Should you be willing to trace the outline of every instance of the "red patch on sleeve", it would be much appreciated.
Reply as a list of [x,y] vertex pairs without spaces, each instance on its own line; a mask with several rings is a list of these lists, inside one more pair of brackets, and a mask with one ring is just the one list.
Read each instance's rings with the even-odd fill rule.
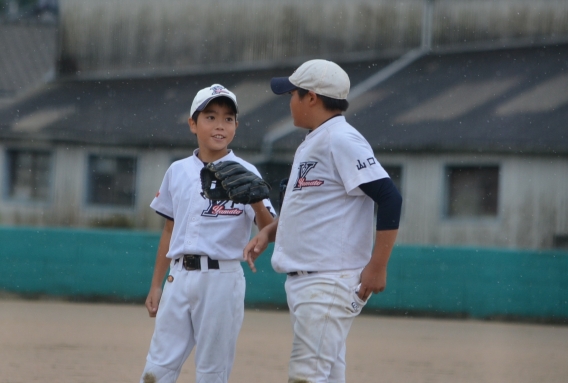
[[155,198],[159,197],[160,193],[159,191],[158,191],[155,197],[157,197]]

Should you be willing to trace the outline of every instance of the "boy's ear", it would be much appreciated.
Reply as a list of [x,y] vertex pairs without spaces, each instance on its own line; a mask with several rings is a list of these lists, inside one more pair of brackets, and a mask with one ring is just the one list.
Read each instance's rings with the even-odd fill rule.
[[311,105],[315,105],[319,99],[319,98],[316,93],[312,91],[308,91],[308,92],[305,97],[308,97],[308,104]]
[[196,122],[192,119],[194,118],[190,117],[188,118],[188,122],[190,129],[190,131],[195,134],[196,134]]

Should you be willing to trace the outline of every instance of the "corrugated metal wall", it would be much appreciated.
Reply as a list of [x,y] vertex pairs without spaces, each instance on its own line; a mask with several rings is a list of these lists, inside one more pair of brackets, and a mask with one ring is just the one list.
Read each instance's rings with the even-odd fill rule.
[[[568,159],[560,157],[473,155],[386,155],[380,152],[377,156],[383,165],[402,166],[403,213],[397,243],[451,246],[470,246],[526,249],[543,249],[552,248],[554,235],[566,235],[568,228]],[[160,231],[164,220],[148,207],[172,158],[172,153],[165,151],[89,148],[85,149],[58,147],[53,152],[53,172],[52,184],[56,186],[49,201],[44,203],[20,203],[8,200],[0,202],[0,224],[5,225],[25,225],[86,227],[118,217],[130,223],[131,228]],[[481,165],[485,164],[498,165],[500,169],[498,211],[497,217],[458,219],[445,217],[444,204],[447,198],[445,184],[445,167],[451,165]],[[87,178],[87,159],[89,154],[133,155],[137,157],[136,205],[130,208],[113,207],[88,204],[86,200]],[[0,156],[0,178],[5,178],[4,169],[6,169],[5,156]],[[0,143],[0,154],[5,148]]]
[[[568,159],[559,156],[541,157],[526,156],[466,155],[414,155],[401,158],[399,164],[403,165],[403,217],[397,243],[452,245],[468,245],[485,247],[520,248],[552,248],[554,235],[568,233]],[[445,166],[456,165],[483,165],[485,164],[498,165],[500,170],[498,212],[497,217],[463,219],[447,218],[444,213],[444,202],[447,198],[445,186]],[[392,158],[379,154],[378,157],[381,163],[397,164],[396,156]]]
[[[145,150],[137,150],[121,148],[103,148],[97,147],[81,148],[70,146],[53,146],[29,144],[23,147],[45,150],[52,154],[52,169],[50,181],[52,186],[50,198],[43,202],[24,202],[14,201],[4,198],[0,201],[0,225],[19,225],[81,227],[96,226],[100,223],[119,218],[125,226],[141,229],[161,230],[164,220],[148,207],[159,187],[162,177],[176,152]],[[88,155],[122,155],[131,156],[137,159],[136,180],[136,196],[135,205],[131,207],[112,207],[87,203],[88,185]],[[5,150],[9,147],[22,147],[22,145],[5,145],[0,142],[0,179],[8,179]],[[7,190],[0,190],[3,196],[6,196]]]
[[55,69],[57,30],[56,26],[49,24],[14,24],[0,24],[0,107],[21,92],[31,88],[55,75]]
[[[61,56],[65,71],[108,76],[118,73],[169,73],[210,70],[220,65],[223,69],[277,64],[288,61],[294,63],[316,56],[341,61],[367,56],[395,55],[421,44],[423,0],[390,1],[386,0],[214,0],[203,2],[192,0],[97,0],[61,0]],[[549,40],[568,35],[568,2],[560,0],[435,0],[433,15],[433,46],[486,42],[501,43],[521,38]]]

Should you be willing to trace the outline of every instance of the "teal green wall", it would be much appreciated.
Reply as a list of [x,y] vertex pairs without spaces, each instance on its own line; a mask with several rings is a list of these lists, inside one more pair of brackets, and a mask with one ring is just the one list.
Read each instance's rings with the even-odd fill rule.
[[[568,252],[552,251],[519,251],[499,249],[484,249],[397,245],[394,250],[389,265],[387,290],[379,295],[372,297],[365,308],[365,312],[400,313],[483,318],[498,317],[519,317],[568,320]],[[0,227],[0,289],[7,292],[32,296],[45,295],[75,299],[143,302],[150,283],[160,233],[110,230],[85,230]],[[270,306],[286,310],[286,299],[283,287],[285,276],[274,272],[270,265],[271,247],[257,261],[257,273],[253,273],[243,264],[247,281],[246,303],[248,307]]]
[[152,274],[159,234],[139,232],[106,230],[80,230],[33,228],[0,228],[0,289],[17,293],[76,297],[89,299],[110,297],[121,300],[140,299],[148,288]]

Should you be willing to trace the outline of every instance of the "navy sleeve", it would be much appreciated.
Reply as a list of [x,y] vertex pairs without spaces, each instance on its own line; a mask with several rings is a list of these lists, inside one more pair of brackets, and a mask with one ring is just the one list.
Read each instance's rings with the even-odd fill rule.
[[367,183],[364,183],[358,186],[363,192],[376,202],[378,206],[376,231],[398,229],[399,227],[402,203],[402,198],[391,179],[389,178],[384,178]]

